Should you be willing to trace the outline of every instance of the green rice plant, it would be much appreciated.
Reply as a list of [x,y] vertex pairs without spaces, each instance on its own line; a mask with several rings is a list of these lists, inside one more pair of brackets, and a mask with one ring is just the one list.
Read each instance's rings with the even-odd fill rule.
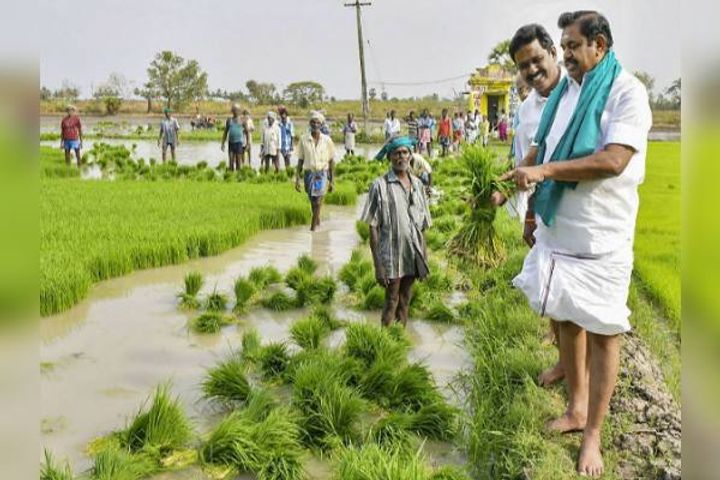
[[338,182],[335,186],[334,191],[326,194],[325,199],[325,203],[329,205],[355,205],[357,198],[357,190],[353,184],[346,182]]
[[447,235],[439,231],[432,229],[425,232],[425,238],[427,245],[431,250],[435,251],[439,251],[445,249],[448,239]]
[[313,277],[306,277],[297,285],[296,292],[296,306],[302,306],[309,304],[328,304],[332,302],[337,288],[335,281],[330,275],[318,279]]
[[196,296],[191,296],[186,293],[182,292],[177,295],[180,300],[180,306],[186,309],[191,310],[195,310],[200,308],[200,303]]
[[142,450],[153,450],[161,453],[182,447],[191,439],[192,429],[189,421],[183,411],[178,398],[171,398],[169,384],[163,384],[156,388],[150,408],[145,411],[143,406],[139,410],[127,428],[119,433],[122,445],[134,453]]
[[158,470],[157,464],[146,455],[136,454],[132,454],[115,446],[110,446],[95,454],[93,460],[93,465],[90,471],[90,478],[94,480],[136,480],[144,478]]
[[399,366],[397,360],[393,358],[387,359],[382,358],[377,360],[364,370],[358,384],[358,390],[364,398],[372,400],[378,404],[385,407],[389,406],[388,399],[396,382],[396,372]]
[[377,421],[372,427],[370,433],[371,439],[380,446],[388,450],[394,450],[409,451],[412,444],[411,428],[412,424],[412,415],[405,413],[399,413],[393,412]]
[[374,310],[383,309],[385,302],[385,290],[379,285],[374,285],[364,296],[361,306],[363,310]]
[[285,373],[289,363],[290,357],[285,343],[275,342],[267,345],[261,348],[258,359],[264,379],[274,379],[278,378]]
[[249,280],[254,283],[258,290],[262,290],[269,285],[281,282],[282,280],[282,276],[278,270],[272,265],[267,265],[263,267],[256,267],[251,270],[248,276]]
[[242,348],[241,355],[244,360],[252,363],[258,359],[261,351],[261,340],[256,328],[251,328],[243,333],[241,344]]
[[322,319],[312,316],[296,321],[292,326],[290,330],[291,337],[297,345],[306,350],[315,349],[319,347],[321,342],[329,333],[329,329]]
[[429,289],[426,282],[415,282],[412,287],[409,309],[410,316],[421,316],[425,314],[429,305],[436,295],[432,292]]
[[420,449],[414,454],[410,454],[404,451],[395,449],[385,449],[374,443],[368,443],[358,447],[351,447],[343,449],[339,452],[336,464],[336,477],[345,480],[426,480],[430,474],[430,470]]
[[357,281],[368,273],[372,272],[373,268],[372,263],[364,258],[361,250],[357,249],[353,251],[350,261],[344,265],[339,272],[339,279],[348,286],[351,291],[355,291]]
[[298,424],[297,414],[287,407],[282,407],[270,411],[266,417],[260,422],[255,424],[255,430],[253,433],[253,438],[258,445],[263,449],[263,452],[266,457],[262,463],[267,463],[270,458],[281,456],[290,457],[299,457],[301,453],[300,437],[301,433]]
[[444,465],[433,472],[429,479],[430,480],[471,480],[471,478],[466,472],[463,468],[456,466],[448,465]]
[[250,392],[244,405],[241,410],[242,415],[250,419],[254,422],[261,422],[268,416],[271,411],[277,407],[277,402],[270,390],[263,388],[253,388]]
[[312,276],[316,271],[318,267],[317,262],[311,258],[308,254],[303,254],[298,258],[297,263],[297,267],[304,272]]
[[453,289],[453,281],[451,277],[445,273],[444,269],[438,265],[430,263],[430,274],[425,278],[424,282],[430,291],[439,292],[451,292]]
[[305,386],[314,388],[319,378],[323,381],[334,382],[344,385],[352,386],[357,385],[364,369],[364,365],[357,359],[343,355],[337,350],[320,349],[300,352],[292,357],[287,376],[289,381],[295,389],[302,390]]
[[409,365],[404,366],[396,372],[393,379],[393,383],[389,391],[387,398],[389,408],[394,409],[418,411],[423,406],[438,401],[442,397],[435,384],[431,374],[427,367],[419,363],[414,363]]
[[40,476],[40,480],[73,480],[73,474],[70,465],[67,461],[62,465],[56,464],[51,452],[44,448],[44,462],[41,467]]
[[311,275],[301,268],[296,266],[289,269],[285,276],[285,284],[294,290],[297,290],[301,282],[306,281]]
[[205,379],[202,384],[202,388],[205,398],[218,401],[229,404],[245,402],[248,398],[251,392],[251,388],[245,374],[245,364],[239,355],[232,353],[230,357],[209,370]]
[[258,472],[257,475],[258,480],[303,480],[307,477],[303,466],[302,457],[298,454],[287,452],[279,453],[275,452],[271,455],[266,460]]
[[292,309],[296,307],[296,300],[284,292],[279,291],[274,293],[268,297],[263,298],[260,303],[264,307],[274,311],[284,311]]
[[201,289],[203,285],[204,281],[203,275],[199,272],[194,271],[186,274],[184,278],[184,286],[185,290],[184,293],[190,296],[197,296]]
[[469,199],[470,210],[463,219],[461,226],[449,243],[448,250],[452,254],[473,262],[479,266],[490,267],[496,266],[504,260],[505,256],[504,249],[495,229],[494,222],[498,210],[491,202],[491,196],[494,191],[499,191],[509,196],[512,192],[514,185],[510,182],[498,182],[498,177],[510,168],[507,162],[501,162],[490,150],[477,146],[469,145],[464,147],[461,156],[470,176]]
[[375,277],[374,272],[368,272],[361,278],[357,281],[356,288],[357,292],[367,296],[371,290],[376,286],[379,286],[376,278]]
[[314,305],[310,315],[320,320],[325,326],[329,331],[334,331],[344,326],[344,323],[338,319],[336,317],[331,310],[331,307],[328,305]]
[[457,314],[441,300],[434,300],[429,306],[425,318],[432,321],[442,323],[455,323],[457,320]]
[[261,466],[263,458],[263,453],[261,448],[254,439],[254,434],[257,427],[255,422],[245,416],[239,411],[234,411],[220,422],[211,432],[199,451],[199,458],[203,464],[215,464],[233,466],[240,472],[257,471]]
[[228,325],[231,323],[229,319],[224,316],[220,313],[212,311],[208,311],[201,314],[190,322],[190,328],[194,333],[207,334],[218,333],[223,327]]
[[250,300],[256,292],[255,284],[244,277],[240,276],[234,281],[234,290],[236,302],[234,309],[235,313],[243,312],[246,308]]
[[370,228],[368,223],[361,220],[357,220],[355,224],[355,228],[358,235],[363,243],[368,242],[370,234]]
[[438,230],[444,233],[451,233],[458,227],[458,222],[455,217],[450,215],[446,215],[441,217],[433,219],[433,228]]
[[458,410],[450,405],[443,399],[439,398],[434,401],[422,405],[417,412],[410,417],[410,424],[407,428],[421,436],[436,440],[450,441],[454,438],[457,431],[458,414]]
[[372,365],[379,360],[383,360],[400,365],[404,363],[407,351],[407,344],[397,341],[387,330],[375,325],[360,323],[349,324],[346,330],[346,340],[343,348],[345,353],[349,356],[358,359],[367,367]]
[[215,289],[207,298],[205,303],[205,307],[208,311],[213,312],[222,312],[226,310],[228,300],[226,295],[218,292]]

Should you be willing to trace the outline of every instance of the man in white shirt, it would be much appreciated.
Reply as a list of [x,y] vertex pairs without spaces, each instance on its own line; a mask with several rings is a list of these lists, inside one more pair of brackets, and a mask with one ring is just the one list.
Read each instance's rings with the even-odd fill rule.
[[400,135],[401,129],[400,121],[395,116],[395,110],[391,110],[388,117],[384,120],[384,128],[385,140],[387,141],[392,138]]
[[[647,136],[652,120],[647,91],[633,75],[620,68],[611,49],[613,41],[608,20],[597,12],[579,11],[561,14],[557,25],[563,30],[561,40],[568,77],[560,83],[546,105],[536,139],[543,137],[526,155],[522,165],[503,176],[513,179],[520,189],[526,190],[536,185],[544,191],[560,191],[562,195],[540,206],[536,190],[534,210],[544,218],[535,231],[536,242],[525,260],[522,272],[514,279],[514,284],[524,292],[534,310],[559,322],[561,359],[568,388],[568,406],[564,415],[547,425],[556,432],[584,431],[576,470],[582,475],[599,476],[605,473],[601,451],[601,429],[616,382],[619,363],[620,334],[629,331],[627,299],[633,263],[632,245],[639,201],[637,188],[644,176]],[[572,119],[574,112],[599,99],[604,100],[594,152],[582,157],[560,158],[554,155],[556,148],[571,138],[573,151],[588,138],[576,133],[591,122],[588,117]],[[592,93],[590,86],[598,80],[597,72],[615,72],[611,84]],[[542,128],[552,102],[556,108],[548,131]],[[536,164],[539,150],[544,153]]]

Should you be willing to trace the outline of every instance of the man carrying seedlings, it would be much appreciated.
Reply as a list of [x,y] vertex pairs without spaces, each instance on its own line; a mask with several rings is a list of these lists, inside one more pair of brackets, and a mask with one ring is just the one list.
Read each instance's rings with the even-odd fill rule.
[[565,414],[548,424],[549,429],[558,432],[584,431],[576,470],[582,475],[601,476],[604,470],[601,448],[601,429],[616,382],[619,360],[620,334],[629,331],[627,300],[633,261],[634,228],[639,205],[638,188],[644,177],[647,137],[652,121],[647,92],[637,79],[621,67],[612,49],[613,39],[608,21],[603,15],[591,10],[563,13],[558,20],[567,73],[550,95],[544,108],[534,141],[522,165],[505,174],[501,179],[512,179],[522,191],[537,186],[533,198],[533,210],[540,217],[535,234],[536,241],[525,260],[522,271],[513,283],[524,292],[534,310],[559,322],[560,357],[568,387],[568,405]]
[[419,179],[410,173],[410,163],[415,142],[406,136],[393,138],[385,144],[375,158],[380,159],[387,157],[391,162],[391,169],[384,175],[376,179],[371,186],[361,219],[370,226],[370,243],[377,282],[385,288],[385,303],[381,318],[382,326],[390,326],[394,320],[406,326],[412,286],[416,279],[424,279],[429,272],[424,231],[431,226],[431,219],[422,183]]
[[76,107],[72,105],[68,105],[66,110],[67,114],[61,121],[61,148],[64,149],[66,165],[70,167],[72,152],[74,151],[76,158],[78,169],[81,165],[82,131],[81,121],[77,115],[77,111]]
[[320,131],[325,119],[320,112],[312,111],[309,122],[310,133],[301,136],[298,146],[298,161],[295,179],[295,189],[300,192],[300,178],[303,178],[305,191],[311,203],[312,217],[310,230],[314,231],[320,224],[320,217],[323,198],[327,191],[332,192],[334,187],[333,174],[335,147],[331,138]]
[[243,123],[239,115],[240,111],[240,106],[236,103],[231,106],[232,117],[228,118],[226,122],[221,143],[221,150],[224,151],[225,147],[225,141],[228,140],[228,166],[230,171],[239,170],[243,162],[245,138]]
[[165,117],[161,122],[159,136],[157,142],[162,149],[162,162],[165,163],[166,159],[166,154],[168,147],[170,147],[172,160],[176,161],[176,148],[179,144],[179,125],[177,120],[171,116],[171,109],[166,107],[164,110]]

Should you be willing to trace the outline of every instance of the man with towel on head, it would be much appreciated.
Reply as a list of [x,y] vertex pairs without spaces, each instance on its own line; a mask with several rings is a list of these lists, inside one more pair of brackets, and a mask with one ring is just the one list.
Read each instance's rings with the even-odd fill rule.
[[374,159],[390,158],[391,168],[386,174],[376,179],[371,186],[361,219],[370,226],[370,243],[377,282],[385,289],[385,303],[381,319],[383,326],[390,326],[394,320],[406,326],[412,286],[415,280],[425,278],[429,272],[424,231],[431,226],[431,219],[422,183],[419,179],[410,173],[410,165],[416,140],[405,136],[390,138]]
[[312,111],[309,122],[310,132],[301,136],[298,146],[298,158],[297,171],[295,179],[295,189],[300,192],[300,178],[303,177],[305,190],[311,203],[312,212],[311,231],[315,231],[320,224],[320,217],[323,198],[326,192],[332,192],[334,187],[333,175],[335,148],[333,141],[329,136],[320,132],[325,119],[320,112]]
[[568,389],[568,407],[561,417],[548,423],[548,428],[557,432],[584,431],[576,470],[582,475],[601,476],[604,470],[601,448],[601,429],[615,385],[619,366],[620,335],[630,330],[627,300],[633,264],[633,246],[635,223],[639,205],[638,188],[644,177],[647,137],[652,121],[646,89],[634,76],[622,68],[615,55],[609,22],[594,10],[563,13],[558,20],[567,74],[548,97],[533,144],[521,165],[504,175],[504,179],[513,179],[521,191],[536,187],[533,197],[534,213],[541,219],[535,232],[536,241],[525,260],[522,271],[514,280],[515,286],[522,290],[534,310],[559,322],[559,348]]

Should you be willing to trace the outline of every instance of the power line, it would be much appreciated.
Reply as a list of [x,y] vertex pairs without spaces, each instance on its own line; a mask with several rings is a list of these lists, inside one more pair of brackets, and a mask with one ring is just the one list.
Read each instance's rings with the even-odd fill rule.
[[468,78],[473,74],[469,73],[452,77],[438,80],[418,82],[400,82],[378,81],[373,81],[367,82],[373,84],[379,84],[397,86],[410,86],[427,85],[444,83],[457,80],[464,78]]

